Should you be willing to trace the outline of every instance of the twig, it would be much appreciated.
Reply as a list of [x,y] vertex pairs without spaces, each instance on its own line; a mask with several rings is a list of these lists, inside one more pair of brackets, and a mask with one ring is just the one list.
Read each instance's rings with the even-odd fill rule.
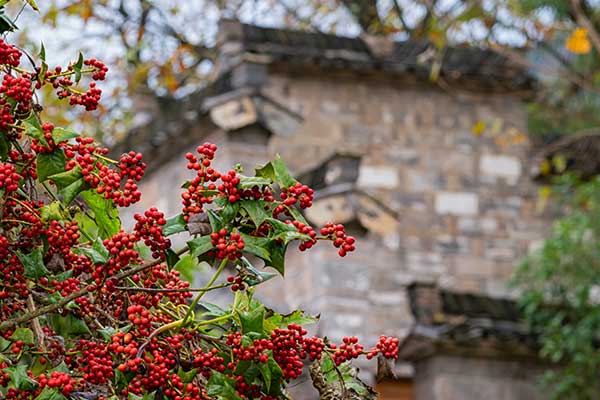
[[[40,308],[34,311],[16,318],[7,320],[0,323],[0,332],[9,329],[43,315],[56,311],[67,304],[71,301],[80,297],[88,293],[88,289],[85,288],[68,295],[56,303]],[[133,275],[146,269],[151,268],[161,263],[163,261],[159,259],[149,263],[143,264],[126,271],[124,271],[110,278],[112,280],[118,281],[126,277]],[[181,255],[190,249],[186,246],[176,254]]]
[[229,286],[229,282],[221,284],[203,288],[156,288],[134,287],[116,287],[115,289],[126,291],[134,291],[154,293],[171,292],[205,292]]

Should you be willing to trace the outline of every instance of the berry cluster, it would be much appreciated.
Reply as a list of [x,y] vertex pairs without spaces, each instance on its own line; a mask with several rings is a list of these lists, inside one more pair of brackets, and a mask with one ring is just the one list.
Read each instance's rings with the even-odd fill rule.
[[333,244],[336,248],[340,248],[338,252],[341,257],[344,257],[347,253],[355,250],[355,245],[354,247],[355,239],[353,236],[346,235],[344,226],[340,224],[334,225],[336,224],[329,223],[321,229],[321,235],[329,238],[333,240]]
[[20,59],[22,55],[21,51],[15,47],[5,42],[4,40],[0,39],[0,64],[1,64],[13,67],[18,67],[20,63]]
[[155,206],[144,212],[144,215],[138,213],[134,214],[134,218],[136,221],[134,231],[138,241],[143,239],[145,245],[150,247],[152,253],[152,257],[156,259],[165,259],[164,251],[172,246],[170,240],[164,237],[161,226],[166,225],[166,220],[163,213],[158,211]]
[[283,201],[286,206],[294,206],[297,202],[299,206],[304,209],[312,206],[314,191],[307,186],[300,183],[296,183],[296,184],[288,188],[284,188],[281,190],[280,197]]
[[241,191],[236,187],[240,184],[240,179],[235,170],[229,170],[226,174],[222,174],[221,177],[222,184],[218,185],[217,190],[218,188],[219,193],[227,199],[229,203],[234,203],[238,201],[241,197]]
[[215,182],[222,176],[210,166],[212,160],[217,149],[217,145],[206,143],[196,149],[200,159],[191,153],[187,153],[185,157],[188,160],[187,169],[196,171],[196,176],[188,185],[186,191],[181,194],[182,199],[184,219],[187,222],[191,216],[202,212],[204,204],[210,204],[213,199],[211,195],[207,195],[206,192],[216,190],[216,186]]
[[337,366],[344,362],[357,358],[364,353],[364,347],[358,343],[358,337],[344,337],[343,342],[338,348],[334,344],[330,344],[331,349],[338,349],[333,354],[333,360]]
[[392,359],[397,359],[399,350],[399,339],[392,337],[388,337],[382,334],[379,341],[375,347],[369,351],[366,355],[367,359],[371,359],[378,354],[382,354],[385,358]]
[[214,256],[219,259],[223,259],[227,258],[233,260],[240,258],[242,255],[241,251],[244,249],[245,244],[239,233],[229,233],[224,227],[218,232],[214,232],[210,234],[211,242],[215,249]]
[[31,81],[28,75],[25,74],[18,77],[14,77],[8,74],[5,74],[3,80],[2,84],[0,87],[0,93],[4,94],[8,98],[13,99],[16,103],[16,111],[20,114],[25,114],[29,112],[31,108],[33,93]]
[[301,242],[298,247],[300,251],[304,251],[314,246],[317,242],[316,238],[317,234],[315,230],[310,226],[296,220],[293,221],[287,220],[286,223],[291,224],[298,230],[298,232],[309,236],[310,239]]
[[239,277],[229,276],[227,278],[227,282],[231,284],[231,290],[234,292],[242,290],[242,291],[246,289],[246,286],[244,282],[242,277],[238,276]]
[[18,189],[21,175],[17,174],[14,165],[7,163],[0,163],[0,189],[3,189],[5,193],[15,192]]

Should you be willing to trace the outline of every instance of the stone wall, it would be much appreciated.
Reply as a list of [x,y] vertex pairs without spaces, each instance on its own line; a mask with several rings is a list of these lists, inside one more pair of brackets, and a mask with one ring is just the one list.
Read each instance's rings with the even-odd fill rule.
[[[349,154],[360,159],[352,186],[361,194],[351,198],[342,195],[316,201],[314,220],[326,220],[336,216],[350,221],[359,235],[356,252],[341,260],[330,245],[321,244],[301,257],[293,252],[289,255],[286,280],[278,279],[258,292],[269,305],[283,312],[297,306],[324,317],[318,328],[321,334],[337,339],[345,335],[359,335],[372,344],[380,333],[404,336],[411,324],[404,287],[414,281],[437,281],[440,286],[457,290],[482,292],[495,296],[509,295],[505,282],[528,248],[544,235],[548,219],[535,211],[537,189],[529,177],[527,142],[505,141],[506,135],[517,137],[526,129],[525,110],[518,97],[504,94],[445,91],[435,86],[378,79],[321,74],[312,75],[271,69],[262,92],[303,116],[304,122],[299,132],[284,137],[274,133],[267,142],[253,133],[240,140],[239,132],[214,131],[209,137],[197,137],[198,144],[210,139],[221,147],[220,165],[241,161],[247,169],[280,153],[293,172],[310,176],[325,162],[338,155]],[[143,198],[140,209],[156,204],[170,216],[180,211],[179,195],[185,163],[183,153],[175,155],[142,184]],[[472,128],[479,121],[484,121],[489,128],[482,136],[473,135]],[[335,171],[326,171],[325,182],[335,179]],[[351,205],[356,211],[346,212]]]
[[533,361],[515,360],[504,360],[440,355],[425,359],[416,364],[416,378],[414,384],[415,398],[431,400],[479,400],[483,399],[504,400],[539,400],[547,398],[539,393],[539,389],[535,383],[543,371],[542,366]]

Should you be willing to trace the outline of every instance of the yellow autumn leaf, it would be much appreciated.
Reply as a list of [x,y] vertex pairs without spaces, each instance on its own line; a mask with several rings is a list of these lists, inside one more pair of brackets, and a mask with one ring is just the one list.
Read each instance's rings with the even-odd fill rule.
[[591,44],[588,37],[588,33],[586,29],[582,27],[575,29],[572,33],[567,39],[565,43],[565,47],[571,52],[575,54],[588,54],[591,50]]
[[551,173],[552,169],[551,163],[546,159],[544,159],[540,164],[539,169],[540,167],[540,174],[544,176],[548,175]]
[[552,190],[550,186],[543,186],[539,188],[538,195],[538,200],[536,206],[536,210],[538,214],[543,212],[547,206],[548,200],[552,192]]
[[486,123],[480,120],[476,122],[476,123],[472,128],[472,133],[476,136],[481,136],[485,130],[486,128]]
[[555,170],[559,173],[561,173],[565,171],[567,165],[567,161],[563,155],[557,154],[552,159],[552,166],[553,164]]

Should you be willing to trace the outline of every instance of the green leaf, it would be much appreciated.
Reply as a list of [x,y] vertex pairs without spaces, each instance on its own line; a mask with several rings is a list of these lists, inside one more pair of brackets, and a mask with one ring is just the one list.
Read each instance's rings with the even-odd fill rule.
[[111,337],[117,333],[117,330],[113,327],[108,326],[104,328],[97,331],[101,334],[105,341],[107,341],[107,342],[111,340]]
[[275,181],[275,174],[272,162],[268,162],[262,166],[259,166],[259,167],[255,169],[255,176],[257,177],[269,179],[271,181]]
[[75,254],[82,254],[86,256],[95,264],[105,264],[108,260],[110,256],[109,252],[103,244],[102,240],[97,237],[93,242],[91,247],[85,246],[79,247],[74,249]]
[[102,195],[93,190],[89,190],[81,193],[81,195],[94,214],[94,218],[98,226],[100,237],[104,239],[108,238],[120,231],[121,224],[118,211],[114,204],[111,200],[104,199]]
[[260,237],[256,237],[241,233],[240,235],[244,242],[244,247],[243,251],[249,253],[253,254],[264,260],[269,261],[271,256],[268,250],[268,247],[270,240],[269,238]]
[[271,370],[268,364],[258,363],[258,365],[257,366],[263,378],[267,392],[270,391],[271,385],[271,379],[272,375]]
[[247,334],[253,332],[263,334],[263,323],[265,315],[265,310],[263,306],[262,306],[251,311],[239,311],[238,314],[241,322],[242,328],[242,333]]
[[77,132],[63,128],[57,127],[59,128],[54,128],[52,135],[54,142],[57,144],[61,142],[75,138],[80,136],[81,135]]
[[84,334],[89,334],[91,333],[87,325],[83,320],[78,318],[71,314],[67,314],[65,317],[59,314],[51,314],[49,319],[50,319],[53,329],[60,335],[64,337],[73,337]]
[[70,204],[75,198],[80,193],[88,188],[88,186],[84,180],[84,178],[80,178],[59,191],[59,193],[63,198],[65,205]]
[[193,380],[196,376],[198,372],[196,368],[194,368],[186,372],[180,367],[178,370],[177,374],[181,379],[183,383],[188,383],[193,381]]
[[24,267],[24,276],[31,278],[39,278],[44,277],[49,275],[50,273],[45,266],[43,261],[42,248],[36,248],[36,250],[31,253],[27,254],[17,251],[17,255]]
[[193,257],[197,257],[213,249],[213,246],[209,235],[205,235],[207,236],[202,236],[187,242],[190,249],[190,253]]
[[0,134],[0,160],[6,160],[8,153],[10,149],[10,144],[6,138],[5,134]]
[[197,272],[201,269],[201,265],[198,260],[197,256],[195,256],[188,254],[182,257],[181,257],[179,261],[174,265],[173,269],[180,272],[182,278],[189,282],[194,282],[194,277]]
[[269,204],[269,203],[265,201],[247,200],[241,200],[240,203],[242,208],[247,212],[249,216],[252,221],[257,227],[261,225],[266,219],[272,216],[265,210],[265,206]]
[[19,390],[32,390],[37,388],[38,384],[28,376],[27,370],[27,366],[23,364],[3,369],[3,371],[9,375],[11,383],[13,387]]
[[256,269],[249,261],[249,260],[244,257],[241,258],[242,265],[246,273],[251,276],[246,277],[245,282],[250,286],[254,286],[267,281],[278,275],[275,273],[267,272],[263,272]]
[[212,303],[206,302],[200,302],[200,306],[206,309],[207,313],[203,313],[206,314],[212,315],[218,317],[219,317],[226,314],[227,313],[224,309],[217,305]]
[[170,269],[172,269],[180,259],[180,258],[171,248],[165,250],[165,253],[167,265]]
[[213,232],[218,232],[223,226],[224,225],[222,220],[220,216],[213,211],[215,210],[207,210],[206,212]]
[[40,59],[44,62],[46,61],[46,55],[45,48],[43,42],[41,42],[41,46],[39,54]]
[[292,186],[298,182],[290,175],[290,174],[286,166],[278,154],[272,162],[275,177],[275,181],[282,187],[286,188]]
[[0,336],[0,352],[3,352],[8,349],[8,348],[11,344],[11,342],[7,340]]
[[35,400],[66,400],[66,397],[57,389],[59,388],[54,388],[46,387],[36,398]]
[[22,340],[25,344],[30,345],[34,344],[34,335],[32,330],[28,328],[17,328],[10,338],[14,341]]
[[225,375],[219,372],[213,371],[207,385],[207,392],[208,396],[217,396],[217,399],[222,400],[241,400],[237,393],[235,389],[235,381],[231,378],[226,377]]
[[223,224],[227,224],[234,219],[238,212],[240,208],[240,203],[238,202],[234,203],[230,203],[228,201],[222,209],[220,214],[223,222]]
[[41,125],[36,115],[32,112],[28,118],[24,120],[25,130],[25,134],[30,137],[37,140],[41,144],[45,146],[48,144],[44,136],[44,133]]
[[75,83],[78,83],[81,79],[82,73],[81,75],[81,70],[83,66],[84,58],[83,59],[83,54],[80,52],[76,63],[72,65],[75,72]]
[[18,28],[10,18],[4,13],[4,9],[0,9],[0,34],[3,34],[7,32],[11,32],[14,31]]
[[49,176],[64,172],[66,164],[65,157],[64,153],[62,149],[55,149],[53,152],[40,154],[37,157],[37,168],[38,180],[41,182],[45,181]]
[[73,169],[48,176],[47,179],[52,180],[59,189],[62,189],[83,178],[83,176],[81,172],[81,168],[78,167]]
[[54,220],[61,220],[63,217],[61,209],[61,204],[59,201],[55,201],[41,208],[40,211],[41,218],[44,222],[48,222]]
[[285,270],[285,256],[287,248],[287,244],[274,241],[270,241],[267,249],[270,255],[270,260],[267,262],[265,262],[265,266],[269,266],[275,268],[283,277]]
[[178,233],[186,231],[186,225],[183,214],[179,214],[175,216],[168,219],[166,223],[162,228],[163,234],[165,236],[169,236]]
[[240,179],[239,187],[243,189],[250,189],[254,187],[255,186],[262,186],[269,185],[273,182],[270,178],[266,177],[261,177],[257,176],[253,177],[249,177],[241,176]]

